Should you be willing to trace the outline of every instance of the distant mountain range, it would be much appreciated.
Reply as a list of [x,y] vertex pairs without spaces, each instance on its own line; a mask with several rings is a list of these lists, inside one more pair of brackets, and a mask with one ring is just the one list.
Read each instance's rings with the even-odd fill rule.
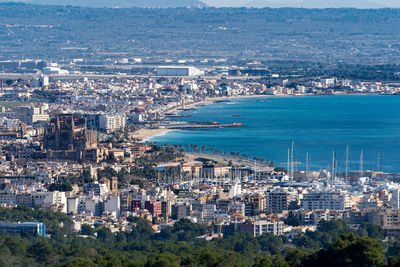
[[[66,6],[66,5],[86,7],[115,7],[126,8],[133,7],[156,8],[165,8],[188,7],[204,7],[208,6],[208,5],[198,0],[25,0],[19,1],[17,0],[13,2],[21,2],[33,4],[48,5],[61,5]],[[3,0],[1,2],[12,2],[12,0],[5,1]]]
[[237,7],[260,8],[268,7],[273,8],[291,7],[298,8],[350,8],[371,9],[392,7],[393,8],[400,8],[400,1],[396,0],[0,0],[0,2],[21,2],[30,4],[51,5],[67,5],[85,7],[114,7],[127,8],[134,7],[157,8],[195,7]]
[[358,8],[364,9],[375,8],[400,8],[400,0],[201,0],[210,6],[223,7],[254,7],[261,8],[265,7],[278,8],[284,7],[311,8]]
[[363,0],[315,0],[293,1],[261,0],[254,0],[243,5],[246,7],[259,7],[257,8],[266,7],[278,8],[281,7],[288,7],[309,8],[365,8],[383,8],[387,6],[383,5]]

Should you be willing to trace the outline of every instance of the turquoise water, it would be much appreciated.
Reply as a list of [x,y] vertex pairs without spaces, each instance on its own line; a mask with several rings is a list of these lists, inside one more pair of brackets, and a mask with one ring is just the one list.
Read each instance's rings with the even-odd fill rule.
[[[360,170],[360,153],[363,149],[364,169],[377,170],[377,156],[380,152],[380,169],[389,172],[400,172],[400,96],[354,95],[352,96],[319,96],[239,99],[224,103],[217,103],[197,108],[193,111],[187,111],[182,113],[194,115],[188,118],[179,118],[180,121],[216,121],[224,123],[242,122],[245,126],[241,128],[211,129],[173,132],[151,138],[151,142],[174,144],[195,144],[229,152],[233,151],[247,154],[251,157],[262,157],[283,166],[287,159],[288,148],[292,145],[290,141],[294,140],[294,158],[301,162],[298,169],[305,169],[306,153],[310,154],[310,167],[315,170],[328,168],[332,160],[332,152],[336,151],[339,171],[343,171],[346,145],[349,145],[349,167],[353,170]],[[241,117],[234,117],[233,114],[239,114]]]

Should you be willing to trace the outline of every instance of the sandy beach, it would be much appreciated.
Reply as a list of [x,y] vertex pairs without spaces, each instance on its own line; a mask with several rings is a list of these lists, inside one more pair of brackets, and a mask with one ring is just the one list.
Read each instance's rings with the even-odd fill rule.
[[141,141],[145,141],[149,139],[149,138],[153,136],[165,134],[165,133],[173,131],[178,131],[176,130],[162,128],[156,129],[146,129],[142,128],[144,129],[139,129],[139,130],[130,134],[130,137],[140,139]]

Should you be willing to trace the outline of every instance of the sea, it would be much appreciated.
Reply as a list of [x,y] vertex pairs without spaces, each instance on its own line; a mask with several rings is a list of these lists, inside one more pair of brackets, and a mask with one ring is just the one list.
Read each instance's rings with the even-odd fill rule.
[[258,157],[274,162],[275,166],[287,167],[288,151],[293,143],[293,159],[298,162],[297,170],[305,170],[307,154],[309,155],[309,170],[330,169],[334,152],[338,172],[345,172],[346,146],[348,146],[348,168],[353,171],[364,170],[375,170],[400,173],[400,96],[378,95],[331,95],[324,96],[271,97],[259,98],[242,98],[197,107],[193,110],[180,112],[193,117],[178,118],[174,120],[184,121],[232,123],[239,122],[245,125],[240,128],[228,128],[175,131],[153,137],[147,140],[161,144],[192,144],[206,147],[212,150],[241,153],[246,154],[251,158]]

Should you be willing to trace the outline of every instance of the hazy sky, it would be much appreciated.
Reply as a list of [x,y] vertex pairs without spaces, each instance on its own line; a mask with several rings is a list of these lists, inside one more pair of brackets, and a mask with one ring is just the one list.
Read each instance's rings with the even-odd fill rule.
[[[215,6],[220,7],[227,6],[231,7],[244,6],[248,5],[250,3],[258,3],[256,4],[265,3],[269,3],[274,6],[278,5],[289,6],[294,5],[298,5],[304,2],[320,2],[324,4],[325,0],[201,0],[211,6]],[[354,3],[355,7],[363,7],[362,5],[365,3],[377,4],[378,6],[387,7],[395,7],[400,8],[400,0],[347,0],[346,2],[350,3]],[[343,0],[332,0],[328,2],[330,2],[333,7],[342,7]]]

